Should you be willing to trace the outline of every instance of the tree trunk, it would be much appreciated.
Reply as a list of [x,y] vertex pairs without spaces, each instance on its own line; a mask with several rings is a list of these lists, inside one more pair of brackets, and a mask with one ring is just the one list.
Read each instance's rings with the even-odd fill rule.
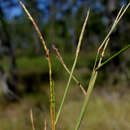
[[8,26],[6,22],[3,18],[4,15],[1,6],[0,9],[0,20],[2,28],[2,32],[3,30],[1,38],[2,43],[6,48],[7,46],[8,52],[8,53],[10,60],[11,65],[10,70],[12,83],[14,87],[15,88],[13,88],[15,92],[17,88],[17,74],[16,63],[16,59],[14,50],[12,45],[13,45],[11,42],[10,34],[9,33],[7,27],[8,29]]

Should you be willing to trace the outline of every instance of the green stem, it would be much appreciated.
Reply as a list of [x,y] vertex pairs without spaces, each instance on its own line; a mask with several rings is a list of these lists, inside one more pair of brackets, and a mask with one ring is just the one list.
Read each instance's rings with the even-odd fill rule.
[[85,20],[85,21],[83,25],[79,39],[78,46],[77,47],[76,54],[72,68],[70,74],[66,87],[62,100],[60,106],[59,110],[56,117],[55,124],[56,124],[59,118],[60,114],[62,110],[63,105],[68,91],[70,84],[73,74],[77,61],[80,50],[81,44],[83,37],[83,36],[87,22],[90,10],[89,9]]
[[[86,96],[85,97],[83,105],[81,109],[80,115],[77,121],[76,125],[75,130],[78,130],[80,126],[80,124],[85,112],[86,107],[87,108],[90,97],[93,90],[94,86],[98,73],[97,71],[93,70],[91,78],[89,84]],[[106,42],[102,52],[102,55],[99,60],[98,65],[99,67],[100,65],[105,52],[105,50],[108,44],[109,40],[109,37],[108,40]]]
[[125,51],[129,48],[130,48],[130,44],[129,44],[122,49],[109,58],[98,67],[95,69],[96,71],[100,69],[106,64],[116,57],[117,56],[124,52]]
[[81,123],[81,121],[85,112],[87,105],[88,107],[88,102],[90,98],[91,94],[93,90],[93,89],[97,76],[98,73],[97,72],[93,72],[92,75],[91,79],[90,80],[89,87],[86,95],[85,98],[83,105],[81,110],[80,115],[77,121],[76,125],[75,130],[78,130]]
[[[89,84],[86,96],[85,95],[85,99],[83,105],[81,109],[80,115],[77,121],[75,128],[75,130],[79,130],[79,129],[81,123],[81,119],[82,121],[86,108],[88,107],[88,103],[94,87],[95,83],[98,73],[98,71],[94,71],[97,69],[95,67],[96,63],[98,63],[98,67],[97,68],[101,65],[102,58],[103,58],[106,47],[108,43],[107,42],[109,41],[109,37],[113,31],[119,21],[122,17],[123,15],[126,11],[130,4],[130,2],[125,8],[123,12],[122,13],[123,7],[121,8],[117,16],[116,20],[115,20],[113,25],[110,31],[103,42],[102,43],[99,48],[97,54],[94,67],[91,78]],[[101,54],[101,56],[99,60],[99,62],[97,62],[97,58],[98,58],[99,54],[102,49],[103,47],[103,50]],[[123,49],[123,51],[125,50],[127,49]],[[129,49],[129,44],[128,47]]]

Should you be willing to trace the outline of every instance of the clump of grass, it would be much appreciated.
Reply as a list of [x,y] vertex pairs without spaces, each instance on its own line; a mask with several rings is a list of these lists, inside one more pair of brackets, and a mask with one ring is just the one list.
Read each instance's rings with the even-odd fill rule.
[[[93,90],[95,83],[96,80],[98,75],[98,71],[97,71],[99,67],[101,68],[100,65],[101,67],[102,60],[104,56],[105,51],[108,44],[110,38],[109,38],[111,34],[117,25],[124,14],[130,5],[130,2],[126,7],[122,6],[112,26],[109,32],[102,43],[101,44],[99,48],[98,49],[96,57],[94,66],[90,80],[88,87],[87,93],[84,99],[84,102],[82,107],[81,110],[80,114],[75,127],[75,130],[78,130],[80,126],[82,118],[83,118],[86,108],[87,110],[89,100]],[[99,60],[98,62],[98,57],[100,57]],[[116,56],[119,55],[118,53]],[[122,50],[121,53],[123,52]],[[109,61],[111,60],[110,58]]]
[[[56,51],[60,61],[67,72],[68,72],[69,76],[69,78],[66,87],[61,103],[57,114],[55,119],[55,98],[54,85],[52,81],[52,70],[50,56],[49,51],[47,47],[40,31],[34,20],[22,2],[20,0],[20,3],[24,9],[27,14],[29,18],[32,22],[40,38],[43,45],[44,49],[46,53],[46,57],[48,62],[49,70],[50,88],[50,106],[51,122],[52,130],[55,130],[55,127],[57,123],[61,113],[70,85],[71,81],[71,79],[75,79],[73,80],[79,85],[85,96],[84,95],[84,99],[80,114],[77,120],[77,122],[75,126],[75,130],[78,130],[80,126],[82,120],[86,109],[87,109],[89,100],[91,95],[99,72],[97,71],[108,62],[112,60],[112,59],[126,50],[130,47],[130,45],[127,46],[111,57],[103,63],[102,62],[104,55],[106,49],[110,39],[110,36],[113,31],[128,8],[130,6],[130,2],[126,7],[124,6],[122,6],[111,28],[109,32],[106,36],[104,40],[101,44],[97,51],[97,53],[94,66],[93,69],[89,83],[87,92],[86,92],[81,84],[79,84],[79,82],[73,75],[73,73],[75,69],[79,54],[82,40],[83,38],[83,36],[87,22],[89,16],[90,10],[88,10],[86,18],[82,28],[81,33],[79,39],[78,45],[76,50],[74,62],[72,67],[71,71],[68,69],[63,60],[57,49],[53,45],[53,47]],[[46,130],[46,124],[45,122],[44,129]],[[35,130],[35,129],[32,122],[33,130]]]

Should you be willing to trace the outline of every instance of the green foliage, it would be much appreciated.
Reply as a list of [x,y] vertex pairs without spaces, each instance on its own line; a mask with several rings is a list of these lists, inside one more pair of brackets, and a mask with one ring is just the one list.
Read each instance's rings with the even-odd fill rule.
[[[83,38],[84,27],[81,33],[81,37],[79,39],[79,43],[76,52],[76,57],[75,54],[70,54],[68,52],[71,52],[73,48],[73,44],[77,45],[77,38],[79,34],[81,26],[82,20],[78,20],[81,18],[81,14],[83,14],[85,9],[86,8],[79,7],[81,8],[77,8],[77,13],[73,15],[66,13],[68,12],[65,13],[68,19],[66,21],[62,19],[58,20],[55,20],[56,14],[51,14],[53,17],[48,20],[52,20],[47,23],[48,24],[40,24],[41,29],[43,33],[45,33],[45,38],[48,42],[48,47],[51,48],[52,43],[56,43],[59,48],[65,52],[67,52],[68,54],[64,54],[63,58],[68,67],[70,68],[72,67],[62,100],[58,113],[56,116],[56,120],[54,124],[54,126],[57,122],[60,114],[63,109],[62,108],[63,105],[68,91],[75,67],[79,70],[83,67],[89,67],[88,72],[92,69],[92,73],[88,88],[87,94],[85,96],[84,102],[81,108],[81,111],[76,124],[75,130],[78,130],[82,119],[85,114],[86,107],[90,112],[92,115],[91,110],[94,111],[92,108],[95,108],[95,104],[91,105],[93,106],[90,110],[89,109],[88,105],[89,99],[93,90],[98,73],[98,69],[102,66],[101,62],[104,55],[105,50],[109,40],[109,38],[114,29],[126,10],[124,8],[124,13],[123,10],[123,6],[113,25],[110,31],[107,35],[105,39],[102,43],[98,50],[96,60],[95,59],[94,53],[90,56],[87,59],[87,55],[79,57],[79,61],[77,65],[76,67],[76,65],[80,49],[81,43],[81,42]],[[26,50],[26,54],[21,56],[16,53],[17,57],[16,61],[18,72],[19,74],[24,76],[30,74],[31,74],[33,78],[32,79],[36,77],[32,74],[48,73],[48,65],[45,57],[37,57],[33,50],[36,50],[36,46],[39,41],[36,42],[35,35],[34,36],[30,35],[28,35],[32,33],[32,26],[28,23],[24,23],[25,18],[23,18],[21,23],[17,22],[16,23],[17,27],[15,31],[13,31],[12,35],[15,35],[16,39],[17,42],[22,44],[21,45],[19,44],[15,45],[16,52],[19,51],[17,47],[21,47],[24,51]],[[102,20],[103,15],[102,13],[98,13],[94,14],[92,12],[92,14],[88,28],[87,32],[89,32],[88,35],[88,41],[92,41],[89,43],[94,43],[98,41],[100,39],[102,39],[102,35],[104,35],[104,27],[105,27]],[[63,70],[60,64],[53,54],[51,55],[52,63],[53,73],[60,73],[60,77],[62,77]],[[104,129],[107,125],[107,123],[102,124],[102,121],[108,118],[106,113],[106,116],[102,115],[100,119],[93,122],[91,122],[97,124],[97,129],[99,124],[100,129]],[[98,83],[100,84],[109,77],[107,77],[107,72],[104,72],[99,75],[99,78]],[[41,106],[41,99],[45,99],[44,96],[41,96],[33,94],[32,96],[36,97],[37,102],[36,106]],[[4,66],[6,70],[9,70],[9,64],[7,64],[9,60],[10,59],[7,59],[3,60],[3,66]],[[88,85],[88,79],[89,75],[82,75],[81,80],[85,78]],[[100,98],[98,99],[97,97],[96,101],[99,106],[101,106],[102,102]],[[100,112],[94,113],[100,116],[100,115],[104,109],[100,111],[101,109],[97,108]],[[54,89],[50,92],[50,96],[52,93],[52,100],[55,98],[53,97],[55,93],[53,93]],[[36,127],[37,127],[41,129],[39,121],[36,120],[37,124]],[[18,31],[22,32],[20,34],[23,39],[22,39],[18,36],[17,31]],[[51,64],[48,59],[50,73],[49,74],[51,73]],[[72,112],[72,107],[71,105],[69,111],[71,115]],[[33,2],[35,1],[31,2],[34,8],[36,8],[35,4]],[[70,125],[70,127],[63,125],[68,129],[72,129]],[[91,130],[96,128],[91,125],[90,126]],[[73,25],[73,27],[68,30],[67,28],[71,26],[69,25]],[[23,26],[23,28],[19,30],[19,25]],[[11,126],[9,126],[9,129],[15,129]],[[50,11],[54,10],[53,6],[52,6]],[[120,35],[121,33],[123,29],[122,28],[119,32]],[[13,26],[14,20],[13,22],[9,24]],[[115,129],[115,124],[111,127]],[[101,35],[98,39],[97,34]],[[126,38],[127,42],[126,43],[128,42],[128,35]],[[56,104],[54,102],[53,106],[54,108]],[[93,68],[94,60],[95,61],[95,65]],[[124,38],[120,38],[118,42],[121,40]],[[94,20],[98,18],[97,22]],[[111,57],[110,57],[109,61],[113,58]],[[50,79],[50,85],[51,83],[51,77]],[[55,111],[54,113],[54,119],[55,117]],[[41,120],[41,118],[39,115],[39,119]],[[46,45],[45,47],[44,46],[46,52]],[[119,55],[120,51],[119,53],[115,56]],[[119,109],[118,113],[118,115],[120,111]],[[74,17],[75,23],[73,20]],[[25,47],[24,45],[23,43],[25,43]],[[39,114],[39,113],[35,115],[35,116]],[[87,128],[85,125],[85,129]],[[62,85],[59,86],[63,86],[63,83]],[[36,16],[35,12],[34,14]],[[78,106],[77,109],[79,109]],[[53,84],[52,87],[54,86]]]

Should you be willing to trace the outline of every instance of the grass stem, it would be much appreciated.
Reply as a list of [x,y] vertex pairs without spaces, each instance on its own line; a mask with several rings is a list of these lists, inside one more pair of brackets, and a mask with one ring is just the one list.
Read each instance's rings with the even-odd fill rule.
[[63,105],[68,91],[72,77],[74,71],[77,61],[80,49],[82,40],[83,38],[83,36],[85,29],[88,19],[90,10],[88,10],[86,18],[82,28],[81,33],[79,39],[78,45],[76,50],[76,54],[72,68],[70,74],[66,87],[62,100],[60,106],[59,110],[57,114],[55,124],[56,124],[59,118],[60,114],[62,110]]
[[95,71],[100,70],[104,65],[108,63],[117,56],[124,52],[125,51],[129,48],[130,48],[130,44],[129,44],[123,48],[112,56],[105,61],[98,67],[95,69]]
[[43,37],[35,21],[25,6],[20,0],[19,2],[28,16],[32,23],[33,23],[34,27],[35,28],[38,35],[41,41],[45,51],[47,60],[48,61],[49,73],[49,77],[50,91],[50,106],[51,120],[52,130],[55,130],[55,119],[54,115],[55,111],[55,103],[53,101],[53,94],[54,88],[51,87],[54,87],[52,81],[52,67],[50,57],[49,51],[47,47]]
[[[70,76],[70,71],[66,65],[59,51],[58,52],[58,48],[57,48],[53,45],[52,47],[55,51],[59,60],[66,71]],[[82,85],[74,75],[72,75],[73,80],[75,81],[80,88],[84,95],[86,95],[86,91]]]
[[[109,40],[109,38],[111,34],[122,17],[128,8],[130,4],[130,3],[125,7],[124,6],[122,7],[121,8],[118,14],[117,15],[117,16],[110,30],[106,36],[104,40],[99,47],[97,53],[94,66],[91,77],[89,83],[87,93],[85,97],[83,105],[81,109],[81,111],[76,124],[75,129],[76,130],[78,130],[80,126],[81,122],[81,119],[82,121],[86,108],[87,110],[89,100],[93,90],[95,83],[98,73],[98,71],[95,71],[96,65],[98,63],[97,69],[101,64],[101,62],[103,58],[105,50],[108,44]],[[99,62],[98,61],[98,57],[100,57]],[[99,55],[101,52],[101,56]],[[123,10],[124,7],[125,9]]]
[[35,130],[36,130],[34,124],[33,115],[32,108],[30,111],[30,117],[32,125],[32,129]]

